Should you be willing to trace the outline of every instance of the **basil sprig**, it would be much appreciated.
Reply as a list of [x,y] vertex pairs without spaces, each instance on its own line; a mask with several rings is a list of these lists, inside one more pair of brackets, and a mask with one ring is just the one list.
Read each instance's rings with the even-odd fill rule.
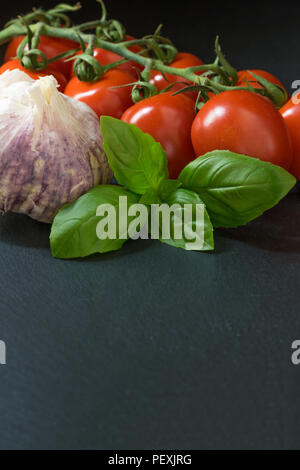
[[[158,218],[157,237],[164,243],[185,249],[210,250],[214,248],[213,227],[236,227],[247,223],[275,205],[286,195],[296,182],[295,178],[282,168],[260,160],[231,152],[216,150],[196,159],[185,167],[177,180],[169,180],[168,175],[166,154],[160,144],[135,126],[104,115],[101,119],[101,128],[105,150],[109,163],[120,186],[116,185],[97,186],[73,203],[65,206],[58,213],[53,224],[50,237],[51,248],[53,256],[61,258],[84,257],[96,252],[103,253],[120,249],[129,236],[118,218],[115,239],[100,239],[97,230],[100,219],[97,210],[100,205],[109,204],[115,207],[118,217],[119,196],[126,196],[128,208],[138,203],[147,205],[146,220],[152,234],[150,219],[151,211],[162,204],[172,207],[176,204],[176,210],[170,212],[170,230],[166,238]],[[192,222],[185,224],[179,238],[174,223],[176,217],[184,219],[184,204],[188,204],[193,214]],[[196,238],[191,244],[191,236],[200,228],[194,213],[202,209],[200,224],[202,239]],[[128,226],[132,218],[125,214]]]

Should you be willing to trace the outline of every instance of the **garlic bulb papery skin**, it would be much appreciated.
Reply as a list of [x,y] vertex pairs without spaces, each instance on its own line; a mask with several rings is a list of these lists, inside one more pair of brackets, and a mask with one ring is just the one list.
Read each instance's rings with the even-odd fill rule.
[[41,222],[51,223],[59,209],[65,204],[72,202],[96,185],[110,183],[113,176],[103,149],[99,120],[96,114],[85,104],[68,97],[58,92],[56,79],[52,76],[43,77],[36,81],[20,70],[12,70],[0,75],[0,210],[4,213],[8,211],[25,214]]

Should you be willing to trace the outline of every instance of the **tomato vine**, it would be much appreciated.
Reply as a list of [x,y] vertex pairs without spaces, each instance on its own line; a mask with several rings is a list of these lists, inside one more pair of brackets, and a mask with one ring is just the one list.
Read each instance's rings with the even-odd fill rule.
[[[106,71],[118,65],[124,61],[133,61],[143,67],[145,72],[137,84],[140,89],[145,87],[145,96],[149,96],[149,87],[145,78],[149,69],[181,77],[183,81],[192,82],[192,88],[202,94],[203,100],[207,100],[210,92],[217,94],[221,92],[234,89],[239,90],[246,90],[269,97],[279,107],[288,100],[286,90],[260,77],[253,75],[254,79],[261,84],[261,88],[252,87],[250,81],[244,86],[237,86],[237,71],[231,66],[222,53],[218,38],[215,43],[216,59],[213,63],[200,65],[195,67],[177,68],[169,66],[177,55],[177,51],[172,42],[160,35],[160,27],[151,35],[146,36],[140,39],[126,40],[124,26],[116,19],[107,19],[107,13],[103,0],[97,0],[103,9],[100,19],[73,26],[68,14],[77,11],[82,7],[78,2],[74,5],[60,4],[50,10],[35,9],[29,14],[10,21],[0,32],[0,45],[5,43],[18,36],[26,36],[18,47],[17,56],[19,61],[25,68],[35,70],[42,70],[57,59],[74,60],[74,72],[81,81],[96,81],[101,78]],[[50,59],[38,48],[41,36],[64,39],[78,43],[78,49],[72,49]],[[110,51],[120,56],[124,59],[102,67],[93,56],[93,51],[95,47]],[[130,50],[131,46],[141,46],[141,51],[137,53]],[[159,93],[152,88],[151,94]],[[83,52],[79,55],[75,55],[79,50]]]

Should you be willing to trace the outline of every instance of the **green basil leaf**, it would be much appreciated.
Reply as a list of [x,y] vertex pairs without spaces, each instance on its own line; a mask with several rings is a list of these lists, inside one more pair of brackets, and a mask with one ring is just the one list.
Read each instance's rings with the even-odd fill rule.
[[119,184],[138,194],[143,194],[150,189],[156,189],[160,186],[161,181],[168,178],[167,160],[165,152],[160,144],[154,140],[152,136],[143,132],[136,126],[132,124],[128,124],[118,119],[106,116],[101,116],[101,130],[104,144],[104,148],[110,165]]
[[180,174],[179,179],[185,188],[195,191],[204,202],[214,226],[219,227],[236,227],[245,224],[258,217],[265,211],[277,204],[291,189],[296,184],[296,179],[283,168],[255,158],[237,154],[229,151],[222,151],[216,150],[199,157],[187,165]]
[[157,191],[158,191],[159,197],[164,201],[175,191],[180,187],[182,186],[182,183],[178,180],[171,180],[167,179],[162,181]]
[[147,190],[140,198],[139,203],[148,205],[155,204],[159,204],[166,200],[170,195],[182,185],[181,181],[176,180],[172,180],[166,179],[161,182],[157,190],[151,189]]
[[[66,205],[59,211],[54,220],[51,231],[50,240],[51,250],[54,257],[59,258],[71,258],[84,257],[94,253],[103,253],[120,249],[128,237],[128,233],[120,233],[118,216],[119,200],[119,196],[126,196],[128,207],[138,202],[138,196],[130,192],[119,186],[113,185],[102,185],[93,188],[73,203]],[[97,209],[102,204],[109,204],[115,208],[116,212],[116,239],[99,239],[97,235],[97,226],[101,219],[97,213]],[[127,223],[129,224],[131,218],[128,216]]]
[[139,202],[141,204],[149,205],[154,204],[160,204],[162,201],[158,194],[157,190],[151,189],[149,189],[140,197]]
[[[165,201],[165,208],[170,215],[170,223],[166,225],[166,218],[165,220],[164,230],[162,226],[162,217],[158,217],[154,218],[154,211],[157,214],[158,207],[151,205],[150,231],[153,238],[153,229],[156,227],[159,237],[162,242],[172,246],[188,250],[202,251],[214,249],[213,228],[208,214],[203,203],[200,198],[195,192],[179,188],[167,197]],[[180,233],[176,233],[174,222],[177,223],[179,221],[181,229]],[[185,212],[189,209],[184,205],[189,205],[190,213]],[[186,219],[190,216],[189,220]]]

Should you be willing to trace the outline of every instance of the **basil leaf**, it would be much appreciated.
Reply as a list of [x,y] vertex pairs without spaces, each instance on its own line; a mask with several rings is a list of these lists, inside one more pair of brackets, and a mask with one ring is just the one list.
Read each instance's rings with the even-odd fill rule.
[[182,185],[181,181],[175,180],[171,180],[167,179],[162,181],[157,190],[151,189],[147,190],[140,198],[139,203],[148,205],[155,204],[159,204],[166,200],[172,193]]
[[182,183],[178,180],[171,180],[167,179],[162,181],[158,189],[158,193],[160,198],[164,201],[175,191],[180,187],[182,186]]
[[[159,207],[151,206],[150,231],[152,238],[157,238],[153,235],[155,228],[161,241],[169,245],[187,250],[203,251],[214,249],[213,228],[210,219],[203,203],[200,198],[195,192],[180,188],[175,191],[166,198],[165,203],[165,209],[170,215],[169,224],[166,224],[166,218],[159,217],[158,211]],[[180,233],[176,234],[175,225],[179,223],[181,228]],[[161,225],[164,220],[164,227]],[[166,235],[164,232],[170,232]]]
[[227,151],[216,150],[199,157],[187,165],[179,175],[179,179],[185,188],[195,191],[204,202],[215,227],[236,227],[245,224],[258,217],[265,211],[277,204],[290,190],[296,183],[295,178],[283,168],[261,160]]
[[[102,185],[93,188],[73,203],[66,205],[59,211],[54,220],[51,231],[50,240],[51,250],[54,257],[59,258],[71,258],[84,257],[94,253],[103,253],[120,249],[128,237],[127,231],[120,233],[120,226],[118,218],[119,196],[126,196],[128,207],[138,202],[138,196],[130,192],[119,186],[113,185]],[[97,235],[97,226],[101,219],[97,213],[97,209],[102,204],[109,204],[116,209],[116,239],[99,239]],[[129,224],[131,218],[128,216],[127,223]],[[123,215],[127,218],[127,213]]]
[[162,201],[157,191],[153,189],[149,189],[140,197],[139,202],[141,204],[149,205],[154,204],[160,204]]
[[154,140],[152,136],[143,132],[136,126],[132,124],[128,124],[118,119],[106,116],[101,116],[101,130],[104,144],[104,148],[110,165],[119,184],[138,194],[143,194],[150,189],[157,189],[161,181],[168,178],[167,160],[165,152],[160,144]]

